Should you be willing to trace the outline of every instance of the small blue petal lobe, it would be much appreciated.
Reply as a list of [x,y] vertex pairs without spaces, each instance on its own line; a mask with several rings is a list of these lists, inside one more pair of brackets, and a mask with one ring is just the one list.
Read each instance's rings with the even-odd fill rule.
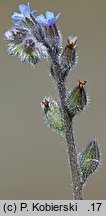
[[34,10],[30,13],[34,16],[35,16],[37,12],[37,10]]
[[36,21],[39,23],[46,25],[48,25],[48,21],[47,20],[44,16],[45,15],[41,14],[40,15],[36,17]]
[[55,16],[54,18],[50,19],[49,19],[48,23],[49,21],[49,26],[53,26],[55,24],[56,20]]
[[54,13],[49,11],[47,11],[46,14],[46,19],[49,19],[47,20],[54,18]]
[[16,12],[14,12],[12,16],[12,19],[18,19],[16,20],[21,19],[23,18],[23,14],[20,14]]
[[60,13],[56,16],[56,20],[60,17],[61,13]]
[[22,4],[20,6],[19,4],[19,9],[22,14],[24,14],[26,11],[29,15],[30,11],[30,7],[28,3],[28,5]]

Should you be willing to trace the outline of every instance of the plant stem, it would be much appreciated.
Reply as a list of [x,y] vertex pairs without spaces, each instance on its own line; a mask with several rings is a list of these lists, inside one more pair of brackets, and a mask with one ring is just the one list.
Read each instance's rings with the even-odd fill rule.
[[72,177],[73,187],[73,195],[75,200],[82,200],[82,188],[81,184],[79,168],[77,162],[77,155],[75,143],[74,141],[72,119],[70,115],[69,111],[66,105],[65,97],[66,95],[66,91],[64,83],[59,82],[58,84],[58,88],[61,102],[62,112],[63,110],[64,121],[65,131],[65,135],[67,143],[68,149],[69,160],[71,168]]
[[83,198],[82,189],[82,185],[80,177],[80,172],[77,161],[77,154],[76,147],[73,134],[73,126],[72,117],[70,112],[67,106],[66,101],[66,87],[65,82],[62,78],[62,73],[61,68],[55,60],[54,59],[53,65],[54,63],[56,78],[57,76],[57,86],[58,88],[61,105],[63,116],[64,121],[65,135],[66,140],[68,149],[68,153],[71,170],[72,175],[73,191],[73,199],[78,200],[82,200]]
[[65,102],[66,96],[66,90],[65,83],[59,79],[58,80],[58,87],[59,93],[61,104],[62,109],[63,113],[64,121],[65,131],[65,135],[67,143],[68,149],[69,160],[71,168],[72,177],[73,187],[73,195],[75,200],[82,200],[82,184],[81,184],[79,168],[77,162],[77,157],[76,146],[74,140],[73,131],[72,118],[68,109],[66,105],[66,100]]

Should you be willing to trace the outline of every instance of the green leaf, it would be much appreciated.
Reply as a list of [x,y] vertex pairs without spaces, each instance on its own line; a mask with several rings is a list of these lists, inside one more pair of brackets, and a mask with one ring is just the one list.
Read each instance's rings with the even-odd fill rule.
[[45,98],[42,103],[41,105],[46,119],[47,124],[52,128],[57,130],[61,132],[65,130],[64,129],[62,115],[60,108],[58,105],[56,101],[55,101],[51,98]]
[[86,183],[87,178],[93,173],[94,173],[98,166],[99,166],[100,162],[100,154],[97,142],[95,141],[97,140],[92,140],[86,147],[82,152],[82,153],[79,154],[78,160],[81,172],[81,176],[83,184],[85,181]]
[[84,88],[84,87],[86,83],[87,82],[83,80],[79,80],[79,84],[71,91],[69,93],[67,98],[68,106],[73,116],[79,112],[79,111],[84,110],[88,102],[88,97]]

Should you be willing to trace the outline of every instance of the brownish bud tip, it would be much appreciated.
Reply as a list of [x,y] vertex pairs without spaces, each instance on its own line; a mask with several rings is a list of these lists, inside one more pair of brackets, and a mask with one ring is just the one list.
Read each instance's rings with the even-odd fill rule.
[[69,37],[67,43],[68,41],[68,46],[71,48],[75,48],[76,46],[77,40],[77,36],[71,36]]
[[84,80],[78,80],[79,85],[79,89],[80,88],[86,87],[85,86],[87,82]]
[[42,100],[42,103],[44,106],[49,107],[49,102],[46,98],[43,102]]

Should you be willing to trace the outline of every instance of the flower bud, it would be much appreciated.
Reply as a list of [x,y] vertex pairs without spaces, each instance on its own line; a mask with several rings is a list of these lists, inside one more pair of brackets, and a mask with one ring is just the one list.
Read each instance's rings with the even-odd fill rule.
[[4,33],[4,39],[10,42],[13,41],[17,41],[17,43],[20,43],[23,39],[24,38],[26,37],[27,31],[26,29],[22,29],[17,27],[13,27],[11,28],[7,31]]
[[50,127],[58,131],[62,132],[64,129],[62,115],[60,108],[58,105],[56,101],[55,101],[51,98],[46,98],[42,101],[41,106],[45,116],[46,122]]
[[77,36],[70,36],[68,39],[67,44],[63,52],[61,58],[62,56],[61,64],[62,70],[62,74],[64,78],[64,80],[67,76],[70,70],[71,71],[72,71],[77,63],[78,56],[77,53],[77,48],[76,50],[77,44]]
[[79,154],[78,160],[80,168],[82,181],[84,183],[89,176],[93,173],[94,173],[98,166],[99,166],[100,162],[100,155],[98,145],[96,141],[97,140],[92,140],[86,147],[82,152],[82,153]]
[[46,48],[42,43],[38,42],[34,36],[31,33],[28,29],[24,29],[16,27],[14,27],[4,33],[4,38],[9,41],[8,48],[8,52],[10,55],[17,56],[21,61],[30,63],[34,66],[35,66],[37,62],[42,60],[48,58],[48,53]]
[[73,116],[79,112],[79,111],[84,110],[88,102],[88,97],[84,88],[86,84],[86,81],[84,80],[78,80],[78,85],[72,90],[68,93],[68,95],[67,100],[68,106]]

